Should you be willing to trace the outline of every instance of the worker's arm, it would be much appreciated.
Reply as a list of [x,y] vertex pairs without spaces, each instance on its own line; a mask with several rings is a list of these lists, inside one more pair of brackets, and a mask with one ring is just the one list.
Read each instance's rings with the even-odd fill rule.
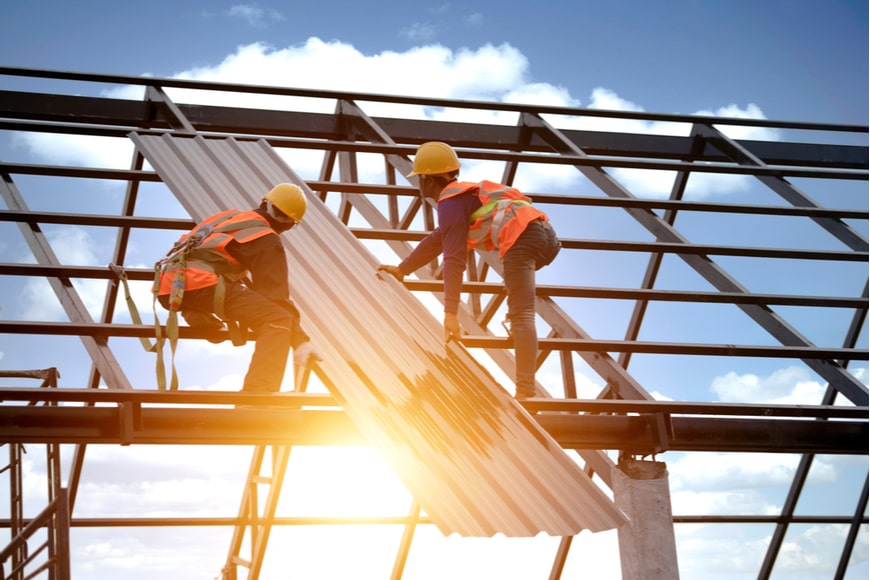
[[467,245],[469,226],[472,212],[480,206],[479,197],[470,193],[442,200],[438,205],[439,226],[442,230],[443,279],[444,283],[444,325],[445,341],[461,337],[461,330],[457,316],[464,273],[466,268],[468,253]]
[[444,302],[445,315],[444,320],[445,340],[461,334],[456,315],[458,308],[463,277],[466,266],[468,229],[472,213],[481,205],[476,195],[469,194],[443,200],[438,203],[438,216],[439,226],[423,240],[419,244],[410,255],[397,266],[380,265],[378,269],[387,272],[400,280],[406,275],[429,263],[441,254],[443,258]]
[[291,342],[294,347],[308,341],[309,337],[304,331],[299,323],[301,315],[290,297],[288,269],[284,248],[278,235],[270,234],[242,244],[231,242],[227,247],[227,251],[243,265],[249,272],[253,290],[291,312],[296,317],[297,321]]
[[470,194],[457,196],[440,201],[438,205],[438,217],[442,243],[444,294],[444,312],[455,314],[458,310],[462,283],[468,255],[467,242],[471,213],[480,205],[477,196]]
[[384,271],[393,276],[401,282],[406,275],[410,274],[434,260],[441,254],[441,232],[438,227],[425,238],[416,247],[398,266],[382,264],[378,266],[378,271]]
[[242,244],[234,241],[227,245],[227,251],[235,258],[248,270],[254,289],[261,295],[275,302],[289,301],[289,279],[285,251],[277,234],[270,234]]
[[442,248],[442,233],[440,227],[437,227],[419,243],[411,253],[399,264],[398,269],[403,275],[407,275],[428,264],[434,260],[441,254]]

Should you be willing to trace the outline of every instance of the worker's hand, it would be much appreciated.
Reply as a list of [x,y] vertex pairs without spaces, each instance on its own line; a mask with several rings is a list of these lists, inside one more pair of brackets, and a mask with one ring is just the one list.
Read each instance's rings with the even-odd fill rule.
[[378,271],[384,271],[390,274],[395,277],[399,282],[403,281],[404,275],[397,266],[382,264],[378,266]]
[[444,320],[445,342],[448,342],[452,339],[459,339],[461,335],[461,330],[456,313],[445,312],[444,316]]
[[318,352],[310,341],[306,341],[294,349],[293,356],[294,363],[299,366],[305,366],[311,362],[322,361],[322,357]]

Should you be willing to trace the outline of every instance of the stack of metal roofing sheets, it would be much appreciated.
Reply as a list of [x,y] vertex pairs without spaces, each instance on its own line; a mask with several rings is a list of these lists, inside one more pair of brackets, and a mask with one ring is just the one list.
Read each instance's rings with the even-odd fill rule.
[[371,445],[377,448],[442,533],[469,536],[533,536],[542,532],[556,536],[574,535],[585,529],[598,532],[624,524],[626,517],[567,454],[462,346],[444,343],[441,323],[397,281],[376,276],[376,259],[266,142],[132,133],[131,139],[196,221],[228,208],[251,209],[276,182],[298,183],[309,196],[309,208],[302,225],[281,237],[287,250],[292,297],[303,314],[303,324],[324,359],[319,365],[330,389]]

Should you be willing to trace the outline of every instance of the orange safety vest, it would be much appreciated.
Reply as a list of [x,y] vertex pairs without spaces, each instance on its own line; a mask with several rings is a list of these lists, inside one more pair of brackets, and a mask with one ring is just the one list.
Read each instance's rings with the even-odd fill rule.
[[502,258],[531,222],[538,220],[549,220],[545,213],[533,207],[530,198],[524,195],[517,188],[485,180],[478,183],[468,182],[454,182],[445,187],[439,196],[438,202],[473,190],[483,205],[472,214],[467,243],[467,250],[478,249],[486,251],[497,249]]
[[[177,278],[177,268],[183,267],[184,290],[195,290],[217,285],[220,276],[238,279],[246,272],[245,268],[232,256],[226,250],[226,246],[232,241],[243,243],[271,234],[277,235],[264,217],[254,211],[227,210],[206,219],[180,238],[162,263],[158,294],[165,295],[172,293],[173,280]],[[175,254],[184,256],[184,260],[172,260]]]

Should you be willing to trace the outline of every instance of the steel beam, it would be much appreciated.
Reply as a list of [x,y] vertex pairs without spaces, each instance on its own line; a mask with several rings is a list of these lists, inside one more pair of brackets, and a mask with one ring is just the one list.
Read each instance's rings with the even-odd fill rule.
[[[166,444],[335,446],[340,445],[363,445],[367,443],[342,411],[282,408],[243,409],[221,408],[217,409],[140,407],[134,411],[134,426],[131,432],[124,426],[125,408],[112,406],[88,407],[58,407],[3,405],[0,409],[0,443]],[[577,415],[541,412],[532,416],[563,448],[595,450],[610,449],[645,455],[664,449],[675,451],[724,451],[790,453],[868,454],[868,425],[866,420],[810,421],[786,418],[670,417],[671,433],[668,441],[660,441],[655,415]]]

